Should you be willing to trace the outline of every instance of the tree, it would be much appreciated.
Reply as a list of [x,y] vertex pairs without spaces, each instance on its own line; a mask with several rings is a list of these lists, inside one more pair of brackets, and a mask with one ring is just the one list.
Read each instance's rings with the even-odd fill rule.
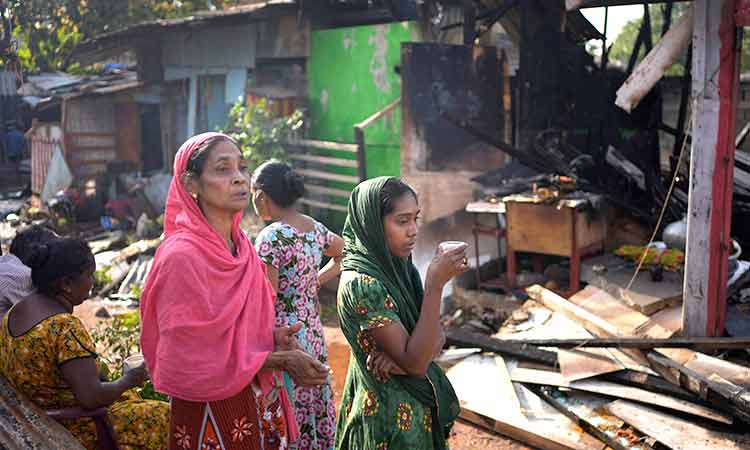
[[[611,62],[617,61],[626,67],[629,61],[634,48],[643,23],[644,17],[629,21],[623,28],[610,48],[608,57]],[[655,45],[661,38],[664,22],[664,12],[667,7],[666,3],[659,5],[650,5],[651,41]],[[686,11],[690,4],[676,2],[672,4],[671,23],[674,24]],[[667,75],[679,75],[683,74],[686,55],[684,55],[680,63],[674,65],[667,71]],[[639,62],[644,58],[647,53],[647,49],[642,44],[637,61]]]
[[294,136],[305,124],[304,112],[298,109],[293,112],[290,116],[280,117],[272,112],[268,101],[261,100],[246,106],[240,97],[230,111],[229,119],[222,132],[231,136],[238,144],[242,151],[245,158],[255,167],[270,159],[285,159],[284,143]]
[[7,3],[0,0],[0,8],[9,10],[13,23],[13,37],[18,41],[18,53],[24,70],[33,72],[62,70],[75,72],[81,68],[70,62],[68,57],[77,43],[102,33],[114,31],[139,22],[161,19],[183,17],[200,10],[211,9],[221,9],[238,4],[240,0],[11,0]]

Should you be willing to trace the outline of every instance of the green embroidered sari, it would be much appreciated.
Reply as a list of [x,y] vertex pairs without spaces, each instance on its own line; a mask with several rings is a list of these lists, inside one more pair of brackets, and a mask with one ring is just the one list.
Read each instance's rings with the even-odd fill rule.
[[342,264],[343,275],[338,294],[338,310],[343,332],[352,348],[352,353],[337,428],[335,450],[442,450],[447,448],[446,440],[453,423],[460,410],[457,398],[445,374],[435,363],[431,363],[426,377],[422,379],[406,376],[394,376],[387,382],[380,381],[366,369],[366,358],[376,346],[369,330],[399,321],[410,334],[413,330],[419,317],[423,295],[421,280],[411,260],[392,256],[387,248],[380,212],[380,192],[388,177],[381,177],[362,182],[352,193],[343,236],[346,242]]

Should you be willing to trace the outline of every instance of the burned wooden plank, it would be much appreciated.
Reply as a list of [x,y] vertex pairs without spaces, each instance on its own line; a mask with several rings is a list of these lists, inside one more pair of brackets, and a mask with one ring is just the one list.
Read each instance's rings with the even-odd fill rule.
[[447,375],[453,385],[461,404],[460,418],[479,426],[543,450],[601,450],[601,445],[597,440],[585,433],[566,417],[560,414],[523,385],[511,383],[506,365],[512,365],[512,361],[507,362],[500,356],[474,355],[462,361],[447,371]]
[[[585,309],[540,286],[537,285],[529,287],[526,291],[531,298],[539,303],[552,310],[560,313],[580,324],[589,331],[599,336],[614,337],[621,337],[625,335],[621,330],[607,321]],[[642,353],[636,349],[626,349],[622,351],[637,362],[645,364],[647,363]]]
[[600,379],[634,387],[648,391],[666,395],[679,399],[696,402],[701,400],[693,394],[669,382],[658,376],[640,372],[627,370],[609,374],[603,375],[599,377]]
[[587,392],[607,397],[632,400],[636,402],[660,407],[725,424],[733,424],[732,417],[722,412],[691,402],[673,398],[667,395],[659,394],[606,381],[594,380],[584,380],[568,382],[559,373],[539,370],[516,368],[511,373],[511,381],[537,385],[560,387]]
[[606,444],[613,450],[650,450],[655,449],[642,434],[630,427],[621,419],[605,412],[604,408],[608,402],[598,397],[590,395],[573,393],[565,393],[553,388],[544,386],[528,386],[528,389],[543,399],[561,413],[573,421],[585,431]]
[[746,449],[750,447],[750,436],[717,431],[683,419],[675,417],[645,406],[622,400],[618,400],[608,405],[607,409],[613,414],[647,435],[651,436],[661,443],[673,450],[709,450],[718,449],[735,450]]
[[506,344],[517,345],[522,343],[529,346],[546,347],[555,347],[563,349],[584,348],[626,348],[646,350],[658,348],[684,348],[714,350],[745,349],[750,348],[750,338],[704,338],[706,337],[657,339],[633,337],[619,337],[615,338],[564,339],[529,339],[517,340],[505,339],[501,341]]
[[701,399],[718,408],[731,413],[736,417],[746,423],[750,423],[750,391],[745,388],[724,380],[718,381],[716,376],[712,379],[688,368],[683,365],[655,352],[650,352],[647,357],[653,368],[669,381],[695,394]]
[[529,346],[524,344],[513,344],[507,345],[501,340],[480,334],[459,329],[447,329],[445,333],[447,344],[462,347],[476,347],[481,348],[486,351],[498,353],[516,358],[535,362],[554,367],[557,363],[557,354],[553,352],[539,349],[533,346]]

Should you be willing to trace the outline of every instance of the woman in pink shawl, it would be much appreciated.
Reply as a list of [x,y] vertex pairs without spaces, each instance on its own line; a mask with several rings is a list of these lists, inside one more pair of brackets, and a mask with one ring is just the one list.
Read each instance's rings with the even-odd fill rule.
[[274,328],[274,292],[264,273],[263,264],[238,224],[249,199],[249,177],[247,165],[236,143],[226,135],[206,132],[188,140],[177,153],[165,213],[165,240],[158,250],[142,295],[141,308],[142,325],[141,346],[151,378],[157,390],[172,396],[169,449],[284,449],[298,437],[298,431],[281,372],[285,371],[299,383],[310,386],[325,383],[328,369],[297,348],[292,336],[299,328]]

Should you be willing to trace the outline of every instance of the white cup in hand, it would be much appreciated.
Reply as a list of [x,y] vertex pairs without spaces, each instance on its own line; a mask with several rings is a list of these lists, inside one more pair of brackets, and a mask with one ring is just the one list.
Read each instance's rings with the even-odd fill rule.
[[123,373],[127,372],[143,365],[145,361],[142,354],[138,353],[138,354],[131,355],[127,357],[123,360]]
[[458,248],[468,248],[468,243],[461,241],[444,241],[439,244],[439,248],[441,252],[446,253]]

